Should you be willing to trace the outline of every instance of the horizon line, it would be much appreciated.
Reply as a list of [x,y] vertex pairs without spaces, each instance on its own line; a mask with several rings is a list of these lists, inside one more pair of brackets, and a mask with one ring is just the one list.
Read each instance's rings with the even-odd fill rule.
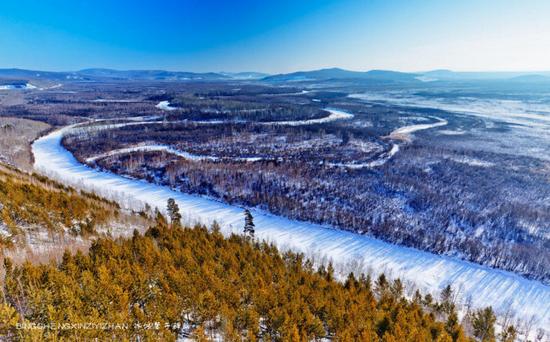
[[217,74],[257,73],[264,74],[270,76],[282,75],[303,72],[312,72],[324,70],[337,69],[345,71],[364,73],[374,71],[384,71],[411,74],[418,74],[441,71],[456,73],[483,73],[510,74],[514,73],[518,74],[525,73],[533,74],[542,73],[550,73],[550,70],[513,70],[465,69],[436,68],[427,70],[407,71],[392,69],[377,68],[360,70],[354,69],[349,69],[337,66],[329,66],[312,69],[298,69],[286,72],[279,72],[273,73],[255,70],[225,71],[215,71],[211,70],[205,71],[192,71],[188,69],[182,69],[176,70],[172,69],[152,68],[134,68],[122,69],[107,67],[86,67],[75,70],[49,69],[27,69],[23,67],[0,67],[0,70],[14,70],[38,72],[65,73],[75,73],[87,70],[105,70],[122,72],[139,71],[157,71],[172,72],[176,73],[180,72],[200,74],[212,73]]

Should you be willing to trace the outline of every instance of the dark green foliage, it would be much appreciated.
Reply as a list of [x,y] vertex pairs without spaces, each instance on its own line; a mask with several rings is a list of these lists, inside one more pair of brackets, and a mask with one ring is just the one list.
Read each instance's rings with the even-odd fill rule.
[[178,205],[173,198],[169,198],[167,202],[167,211],[169,217],[170,217],[172,225],[181,225],[181,215],[179,211],[179,207]]
[[244,234],[249,237],[254,238],[255,230],[255,225],[253,221],[253,217],[251,213],[248,209],[244,209],[244,219],[245,223],[244,228]]
[[491,307],[486,308],[478,310],[473,314],[472,319],[472,325],[474,332],[474,336],[476,336],[480,341],[485,342],[495,341],[495,334],[494,325],[496,321],[495,315]]

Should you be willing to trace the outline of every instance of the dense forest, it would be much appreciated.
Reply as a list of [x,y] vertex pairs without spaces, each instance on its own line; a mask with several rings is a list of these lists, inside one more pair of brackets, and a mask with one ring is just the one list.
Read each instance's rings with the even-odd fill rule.
[[[16,262],[27,260],[39,262],[60,258],[65,248],[74,251],[80,249],[84,250],[88,248],[91,240],[102,234],[123,235],[135,228],[143,231],[148,225],[145,218],[120,209],[116,203],[100,198],[94,194],[68,187],[33,172],[33,159],[30,144],[49,128],[45,123],[24,119],[0,117],[0,257],[8,256]],[[0,265],[0,275],[4,271]]]
[[83,237],[97,234],[96,228],[110,225],[127,214],[121,212],[117,204],[99,197],[94,194],[76,190],[65,186],[40,175],[33,175],[21,172],[14,168],[0,165],[0,253],[3,254],[3,248],[9,248],[24,247],[30,235],[38,235],[45,233],[53,237],[65,234]]
[[[151,144],[163,144],[204,158],[184,158],[162,152],[134,152],[99,158],[92,165],[114,172],[169,186],[183,192],[210,196],[231,203],[257,207],[289,218],[329,225],[373,236],[390,242],[448,255],[507,270],[548,283],[550,259],[548,232],[550,228],[550,213],[547,199],[550,194],[544,172],[545,163],[532,158],[502,155],[484,152],[471,153],[462,149],[438,146],[428,137],[400,147],[400,152],[386,163],[373,168],[348,168],[341,165],[358,165],[371,162],[389,149],[390,142],[365,137],[359,130],[345,129],[340,124],[287,127],[239,124],[208,125],[167,123],[129,126],[106,130],[87,131],[79,130],[65,137],[62,143],[83,162],[90,157],[120,148]],[[497,167],[501,164],[514,166]]]
[[[61,262],[38,265],[27,263],[16,267],[8,258],[4,262],[6,274],[0,299],[0,333],[12,340],[81,340],[91,338],[125,340],[170,340],[187,337],[202,341],[220,338],[227,341],[308,341],[326,338],[338,341],[469,341],[466,330],[482,341],[494,341],[496,337],[494,328],[495,316],[490,308],[469,313],[461,323],[455,311],[452,289],[448,288],[443,291],[439,302],[417,292],[412,299],[405,299],[403,284],[397,279],[391,282],[383,274],[374,281],[368,276],[350,274],[345,281],[338,282],[331,265],[314,269],[314,265],[299,254],[278,252],[274,246],[242,236],[222,237],[215,223],[210,230],[202,226],[182,227],[176,219],[170,226],[159,213],[154,224],[143,236],[137,232],[130,238],[100,238],[94,242],[88,253],[65,253]],[[512,341],[516,333],[510,325],[500,337],[504,341]]]

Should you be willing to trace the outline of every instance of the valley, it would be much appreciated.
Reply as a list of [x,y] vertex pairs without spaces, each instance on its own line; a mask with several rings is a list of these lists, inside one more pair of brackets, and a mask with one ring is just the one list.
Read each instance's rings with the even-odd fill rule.
[[550,26],[548,1],[403,1],[328,0],[318,1],[38,1],[0,0],[0,205],[0,342],[60,341],[275,342],[550,342]]
[[[280,250],[302,253],[317,266],[332,264],[341,280],[350,272],[378,277],[381,273],[405,282],[410,296],[416,289],[436,297],[448,284],[456,290],[456,306],[461,316],[472,310],[491,305],[498,316],[511,316],[525,329],[536,331],[550,324],[550,312],[539,304],[549,302],[550,182],[547,155],[543,103],[536,107],[538,114],[531,115],[526,104],[521,115],[490,115],[472,100],[459,106],[464,110],[443,103],[460,101],[449,95],[444,99],[431,95],[458,86],[466,93],[471,85],[442,83],[425,85],[422,81],[355,81],[312,80],[297,82],[274,80],[223,80],[211,81],[160,82],[151,80],[70,82],[54,88],[7,90],[2,96],[4,103],[1,120],[34,124],[36,132],[23,139],[23,150],[29,151],[32,139],[32,155],[11,156],[13,151],[4,147],[3,158],[22,168],[32,164],[36,172],[81,191],[97,194],[117,204],[128,218],[123,219],[140,232],[157,209],[164,213],[167,199],[176,199],[186,226],[217,223],[225,237],[242,233],[243,208],[249,208],[255,220],[257,239],[273,243]],[[491,95],[480,92],[478,101],[502,105],[483,98]],[[128,236],[117,223],[116,236]],[[139,213],[143,219],[129,218]]]
[[[532,317],[543,327],[550,322],[550,312],[541,309],[539,304],[550,301],[550,288],[535,281],[530,281],[508,272],[503,272],[447,257],[443,257],[382,242],[378,240],[320,225],[288,219],[272,215],[262,210],[252,210],[256,226],[256,235],[259,239],[274,243],[281,250],[288,250],[302,253],[316,264],[325,265],[330,261],[342,278],[348,272],[370,274],[374,277],[384,273],[400,279],[406,283],[411,291],[416,288],[435,296],[441,289],[450,284],[458,290],[457,304],[464,309],[469,301],[475,307],[490,305],[499,313],[511,308],[517,317],[527,320]],[[185,224],[192,225],[198,222],[209,225],[215,222],[220,225],[221,231],[227,236],[241,233],[242,207],[224,204],[214,199],[185,194],[167,187],[92,169],[78,162],[60,143],[64,132],[63,128],[37,140],[33,145],[37,168],[40,172],[53,178],[101,195],[135,210],[141,210],[147,205],[153,208],[163,208],[168,198],[174,198],[179,205]]]

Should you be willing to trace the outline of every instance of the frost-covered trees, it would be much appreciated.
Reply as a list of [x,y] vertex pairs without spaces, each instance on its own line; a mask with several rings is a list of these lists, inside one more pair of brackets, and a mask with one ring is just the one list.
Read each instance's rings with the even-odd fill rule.
[[[126,164],[132,162],[132,156],[120,156],[115,159],[97,161],[98,165],[114,172],[173,187],[183,192],[214,197],[229,203],[251,207],[261,207],[275,214],[289,218],[336,226],[367,234],[386,241],[441,254],[461,255],[465,258],[478,263],[513,271],[544,281],[549,281],[550,254],[544,246],[544,239],[525,230],[527,226],[544,230],[550,220],[550,210],[539,204],[509,203],[493,191],[496,186],[490,173],[484,169],[475,173],[461,164],[456,165],[449,162],[434,164],[432,173],[420,172],[417,167],[395,158],[390,168],[382,167],[383,172],[347,171],[336,168],[326,168],[306,162],[308,154],[289,157],[282,162],[270,160],[252,162],[212,161],[193,161],[166,154],[152,152],[144,154],[144,164],[132,171]],[[228,149],[239,148],[232,145],[228,147],[207,146],[195,152],[210,155],[225,155]],[[518,184],[507,184],[501,192],[517,193],[519,187],[530,187],[519,174]],[[490,184],[483,187],[476,186],[483,177]],[[234,155],[249,156],[244,149],[240,155],[237,150]],[[398,206],[394,205],[397,198],[404,203]],[[414,154],[428,152],[406,151]]]

